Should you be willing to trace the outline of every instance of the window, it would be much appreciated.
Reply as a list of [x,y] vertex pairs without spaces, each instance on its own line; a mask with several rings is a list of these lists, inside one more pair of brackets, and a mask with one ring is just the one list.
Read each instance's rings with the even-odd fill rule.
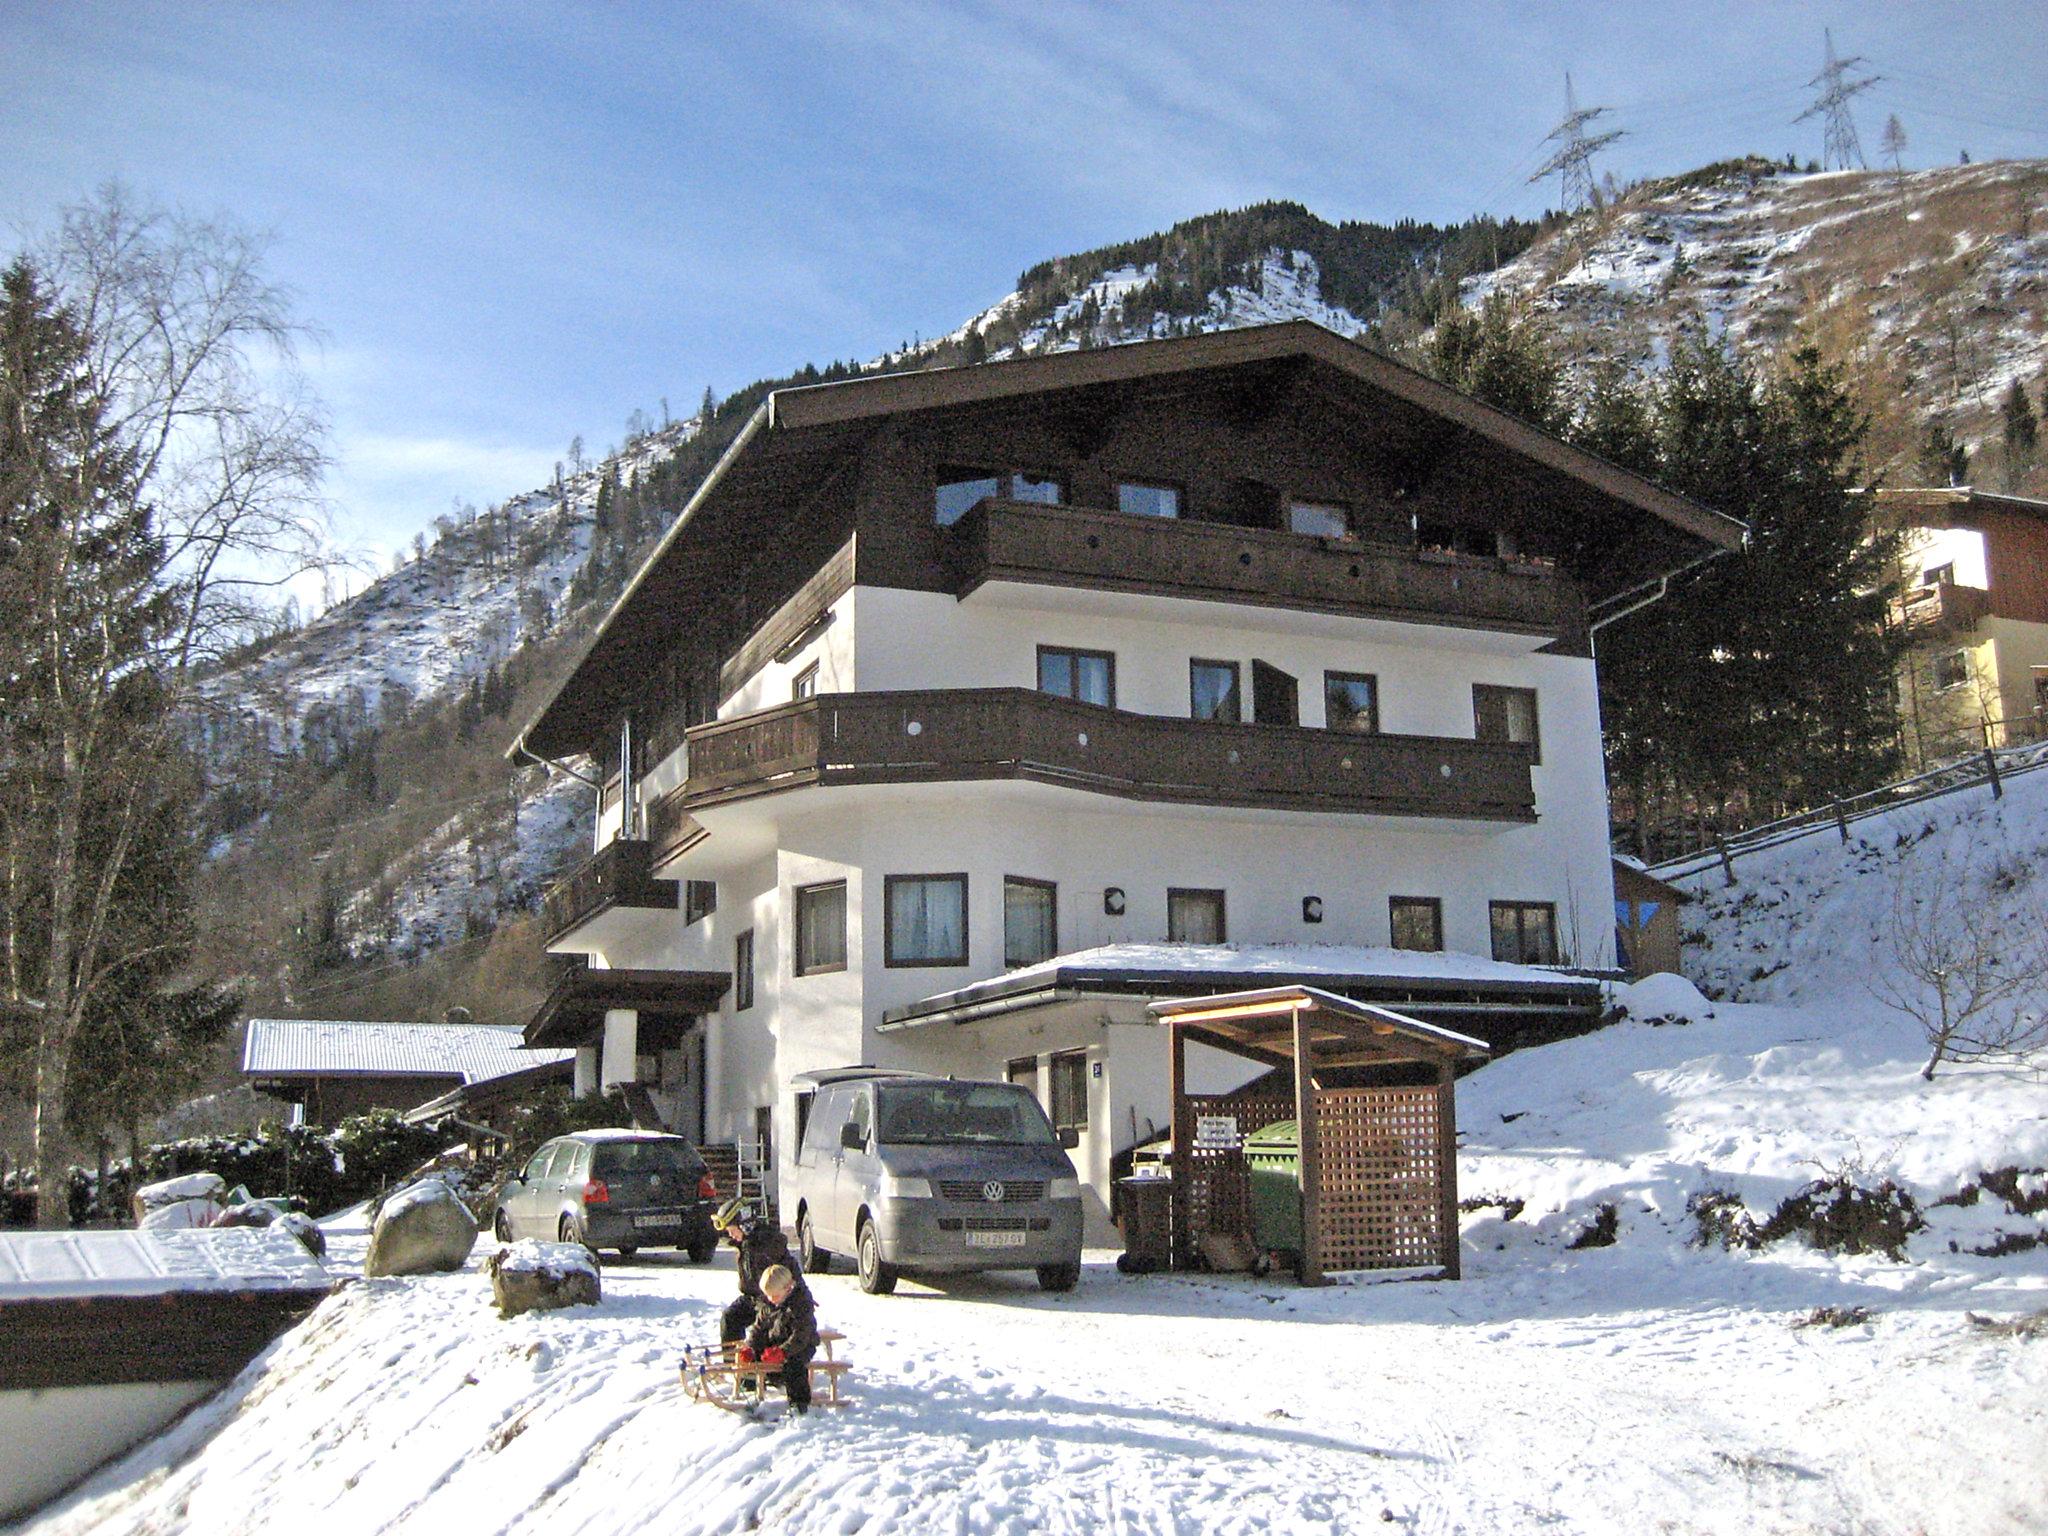
[[1440,952],[1443,948],[1442,903],[1438,898],[1395,896],[1390,898],[1390,926],[1391,944],[1394,949],[1425,952]]
[[1118,485],[1118,506],[1120,511],[1129,514],[1162,518],[1177,518],[1180,514],[1180,490],[1176,487],[1162,484],[1138,482],[1123,482]]
[[1168,891],[1168,939],[1172,942],[1219,944],[1226,941],[1225,896],[1223,890],[1174,888]]
[[1536,690],[1527,688],[1474,685],[1473,692],[1476,738],[1482,741],[1522,743],[1532,748],[1532,760],[1540,763],[1541,755]]
[[1952,561],[1926,569],[1923,573],[1921,584],[1925,587],[1933,587],[1944,584],[1955,584],[1955,567]]
[[684,882],[684,913],[686,926],[692,925],[716,911],[717,903],[717,887],[715,881],[689,880]]
[[1330,729],[1369,734],[1377,733],[1380,728],[1377,699],[1376,675],[1339,672],[1325,672],[1325,702],[1326,724]]
[[890,966],[936,966],[967,964],[967,876],[963,874],[891,876],[885,878],[885,963]]
[[1088,1064],[1085,1050],[1055,1054],[1050,1061],[1050,1077],[1051,1119],[1055,1129],[1067,1143],[1067,1137],[1086,1130],[1088,1126]]
[[1058,506],[1065,501],[1065,482],[1058,477],[1029,472],[999,473],[976,469],[949,468],[941,471],[935,489],[935,519],[939,526],[951,526],[982,500],[1007,496],[1010,500]]
[[792,700],[800,701],[816,697],[818,690],[819,666],[818,662],[813,662],[796,675],[792,688]]
[[1006,877],[1004,883],[1004,964],[1010,968],[1035,964],[1050,958],[1056,953],[1056,887],[1053,883],[1020,877]]
[[1005,1080],[1014,1085],[1022,1087],[1035,1094],[1039,1075],[1038,1061],[1035,1055],[1009,1060],[1005,1068]]
[[1115,659],[1113,653],[1041,646],[1038,650],[1038,689],[1052,694],[1106,707],[1115,707]]
[[1021,472],[1011,478],[1011,499],[1016,501],[1055,505],[1063,504],[1065,497],[1064,482],[1057,478]]
[[1296,501],[1289,504],[1288,518],[1289,530],[1297,534],[1325,537],[1345,537],[1349,531],[1348,512],[1342,505]]
[[951,526],[974,506],[983,500],[1000,496],[1003,481],[1000,475],[980,470],[952,468],[940,471],[935,490],[935,520],[939,526]]
[[1525,964],[1558,964],[1554,903],[1491,902],[1491,930],[1493,959]]
[[1966,685],[1970,681],[1971,671],[1968,650],[1956,650],[1936,656],[1934,664],[1935,687],[1940,691]]
[[844,880],[797,888],[795,895],[796,935],[794,970],[798,976],[845,969],[847,961],[847,888]]
[[1241,721],[1242,713],[1238,663],[1197,659],[1191,661],[1191,718],[1234,723]]
[[754,949],[755,943],[754,931],[750,929],[739,934],[735,939],[734,954],[734,1009],[739,1012],[754,1006],[755,994]]

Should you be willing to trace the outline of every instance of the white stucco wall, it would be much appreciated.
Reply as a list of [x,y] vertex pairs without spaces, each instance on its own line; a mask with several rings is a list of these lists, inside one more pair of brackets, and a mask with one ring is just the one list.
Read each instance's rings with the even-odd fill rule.
[[[1561,946],[1579,964],[1612,964],[1612,885],[1593,663],[1533,652],[1529,639],[1204,604],[1014,588],[985,601],[860,586],[834,604],[835,622],[800,653],[755,675],[721,713],[725,717],[786,702],[795,673],[819,660],[821,692],[1035,685],[1038,644],[1114,651],[1120,709],[1185,717],[1190,657],[1219,658],[1268,661],[1299,678],[1302,723],[1322,724],[1324,670],[1375,673],[1385,731],[1471,738],[1473,683],[1536,688],[1542,741],[1535,825],[1422,825],[1412,820],[1166,806],[1017,782],[808,789],[740,802],[703,817],[713,836],[663,875],[718,880],[718,911],[686,928],[679,913],[632,929],[604,964],[730,971],[737,934],[754,929],[756,1004],[739,1012],[729,994],[712,1034],[710,1138],[752,1140],[756,1107],[773,1105],[777,1162],[786,1168],[794,1131],[791,1074],[861,1061],[998,1075],[1009,1056],[1086,1045],[1104,1064],[1100,1129],[1075,1158],[1100,1189],[1113,1148],[1167,1117],[1165,1061],[1151,1026],[1100,1020],[1073,1040],[1035,1042],[1001,1025],[878,1033],[884,1011],[1003,972],[1002,883],[1006,874],[1056,882],[1059,950],[1165,938],[1169,886],[1223,888],[1232,942],[1387,944],[1390,895],[1441,898],[1449,949],[1490,954],[1490,900],[1554,902]],[[887,874],[967,873],[970,957],[964,967],[886,966],[881,898]],[[792,925],[796,887],[841,878],[848,884],[848,969],[796,977]],[[1306,924],[1300,903],[1309,894],[1323,899],[1324,922]],[[1124,916],[1104,913],[1104,888],[1126,892]],[[1218,1066],[1217,1090],[1242,1078],[1235,1063]]]

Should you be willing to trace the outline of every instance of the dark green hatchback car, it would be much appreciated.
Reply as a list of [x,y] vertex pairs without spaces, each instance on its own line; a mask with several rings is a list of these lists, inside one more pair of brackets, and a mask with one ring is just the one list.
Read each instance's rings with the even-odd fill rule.
[[709,1221],[717,1199],[711,1176],[695,1148],[684,1138],[640,1131],[596,1130],[573,1133],[547,1142],[502,1186],[493,1232],[502,1241],[530,1237],[582,1243],[630,1257],[645,1245],[684,1248],[695,1263],[708,1262],[719,1240]]

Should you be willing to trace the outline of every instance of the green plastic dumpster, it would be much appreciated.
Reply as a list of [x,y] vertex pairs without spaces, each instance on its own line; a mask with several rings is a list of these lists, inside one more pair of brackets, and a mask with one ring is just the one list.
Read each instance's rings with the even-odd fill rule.
[[1268,1124],[1244,1137],[1243,1153],[1249,1174],[1252,1234],[1255,1245],[1262,1251],[1300,1255],[1304,1249],[1300,1180],[1300,1140],[1298,1123],[1292,1119]]

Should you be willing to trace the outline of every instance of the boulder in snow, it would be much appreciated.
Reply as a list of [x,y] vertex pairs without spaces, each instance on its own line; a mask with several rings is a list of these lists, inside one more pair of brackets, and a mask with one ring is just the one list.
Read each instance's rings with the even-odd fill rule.
[[601,1279],[595,1255],[583,1245],[526,1239],[499,1249],[484,1261],[501,1317],[510,1318],[526,1311],[555,1309],[580,1304],[597,1305],[601,1300]]
[[178,1177],[138,1188],[133,1195],[133,1208],[138,1227],[149,1230],[179,1230],[210,1225],[222,1210],[225,1181],[217,1174],[206,1172]]
[[1614,989],[1612,1000],[1622,1017],[1653,1024],[1677,1024],[1715,1018],[1715,1012],[1712,1004],[1693,983],[1673,973],[1662,972]]
[[278,1217],[274,1225],[289,1232],[316,1258],[325,1258],[327,1245],[324,1230],[309,1216],[300,1212],[288,1211]]
[[473,1247],[478,1229],[474,1217],[449,1186],[431,1178],[400,1190],[383,1201],[376,1217],[364,1265],[365,1274],[372,1277],[417,1274],[460,1269]]

